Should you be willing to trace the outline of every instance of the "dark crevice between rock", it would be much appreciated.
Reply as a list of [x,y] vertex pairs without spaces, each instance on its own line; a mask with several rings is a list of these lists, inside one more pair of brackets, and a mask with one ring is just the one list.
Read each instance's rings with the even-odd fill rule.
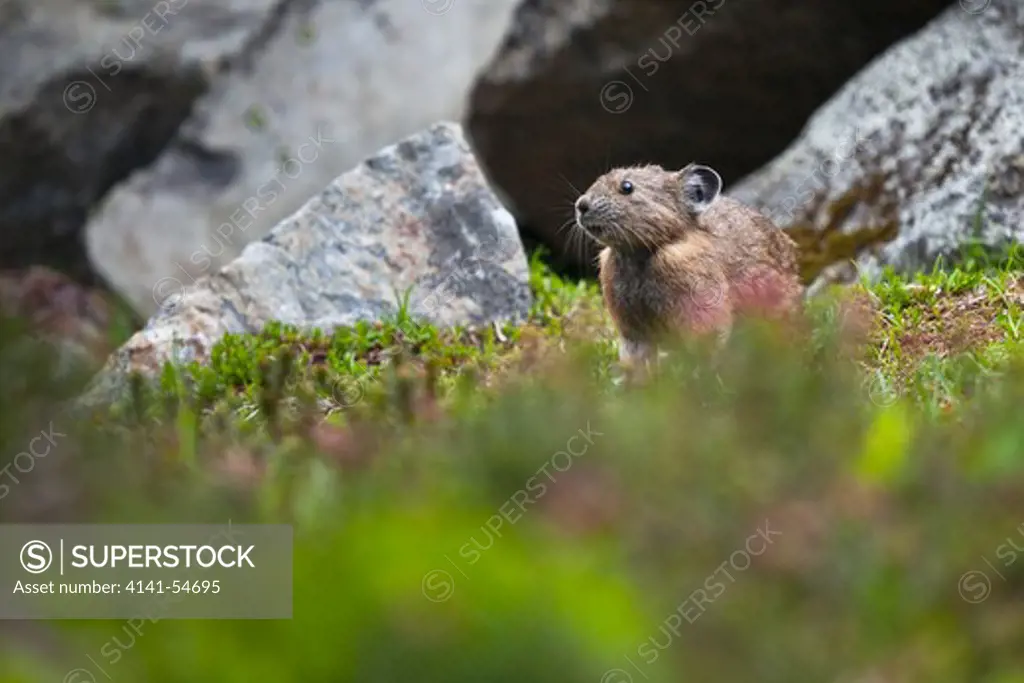
[[184,70],[171,74],[127,68],[116,76],[101,81],[87,70],[47,82],[39,90],[29,108],[0,120],[0,269],[19,269],[32,265],[47,265],[87,286],[99,286],[103,283],[88,261],[83,229],[92,209],[104,198],[108,191],[136,170],[150,165],[168,145],[200,96],[206,92],[207,82],[199,70]]
[[189,171],[188,175],[171,176],[167,177],[167,189],[174,189],[180,183],[180,187],[191,186],[198,180],[206,187],[217,192],[228,188],[241,171],[241,160],[236,152],[212,150],[199,143],[183,136],[173,141],[171,146],[178,154],[181,161],[186,164]]
[[595,16],[583,27],[561,29],[570,37],[552,51],[543,48],[545,18],[558,14],[556,0],[531,0],[520,5],[512,28],[494,61],[483,73],[472,90],[466,128],[491,181],[507,196],[522,226],[551,247],[555,260],[567,265],[593,259],[594,249],[577,259],[558,230],[562,218],[557,207],[567,206],[559,174],[583,190],[608,167],[653,162],[674,169],[696,160],[716,167],[728,185],[756,171],[786,149],[801,132],[809,117],[869,62],[891,45],[918,30],[952,4],[945,0],[852,3],[834,2],[793,3],[782,0],[722,4],[703,28],[683,37],[668,62],[656,62],[649,52],[666,55],[665,31],[696,3],[616,0],[607,15]]
[[308,15],[319,4],[319,0],[281,0],[271,11],[265,23],[245,43],[239,52],[231,57],[221,61],[218,71],[221,76],[229,72],[238,71],[244,73],[251,73],[258,57],[285,25],[289,16],[293,13],[300,15]]

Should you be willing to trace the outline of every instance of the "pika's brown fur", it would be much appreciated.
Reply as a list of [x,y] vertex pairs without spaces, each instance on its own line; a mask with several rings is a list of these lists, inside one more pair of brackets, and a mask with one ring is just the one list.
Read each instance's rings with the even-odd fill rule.
[[620,334],[620,358],[651,357],[657,338],[667,332],[716,333],[724,339],[738,314],[751,313],[771,317],[785,316],[797,308],[804,290],[798,277],[797,245],[764,215],[732,199],[720,195],[722,182],[717,173],[708,167],[692,164],[677,172],[653,165],[614,169],[597,179],[576,202],[577,225],[604,247],[600,255],[600,278],[604,300]]

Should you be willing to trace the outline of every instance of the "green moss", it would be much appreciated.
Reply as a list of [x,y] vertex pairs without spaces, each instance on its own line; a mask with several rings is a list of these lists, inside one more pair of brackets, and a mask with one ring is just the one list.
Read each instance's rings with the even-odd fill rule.
[[267,119],[266,114],[263,108],[257,105],[252,105],[245,111],[244,119],[246,127],[253,131],[260,131],[266,128],[267,124]]

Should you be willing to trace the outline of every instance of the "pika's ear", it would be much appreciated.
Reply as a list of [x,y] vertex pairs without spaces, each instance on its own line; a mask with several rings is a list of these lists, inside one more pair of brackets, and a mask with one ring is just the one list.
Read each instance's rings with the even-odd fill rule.
[[681,171],[683,201],[694,211],[699,213],[705,210],[718,198],[723,185],[722,180],[718,173],[708,166],[691,164]]

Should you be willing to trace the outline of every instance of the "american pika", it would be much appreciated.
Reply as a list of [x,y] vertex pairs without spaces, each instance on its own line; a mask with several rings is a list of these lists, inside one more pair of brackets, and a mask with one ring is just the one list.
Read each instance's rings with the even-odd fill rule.
[[602,295],[620,335],[620,360],[654,360],[658,337],[671,332],[713,333],[725,340],[736,315],[749,312],[771,317],[782,317],[799,307],[803,290],[798,274],[797,245],[780,229],[759,212],[721,194],[722,180],[718,173],[705,165],[691,164],[676,172],[654,165],[617,168],[601,176],[575,201],[576,225],[603,247],[599,258]]

